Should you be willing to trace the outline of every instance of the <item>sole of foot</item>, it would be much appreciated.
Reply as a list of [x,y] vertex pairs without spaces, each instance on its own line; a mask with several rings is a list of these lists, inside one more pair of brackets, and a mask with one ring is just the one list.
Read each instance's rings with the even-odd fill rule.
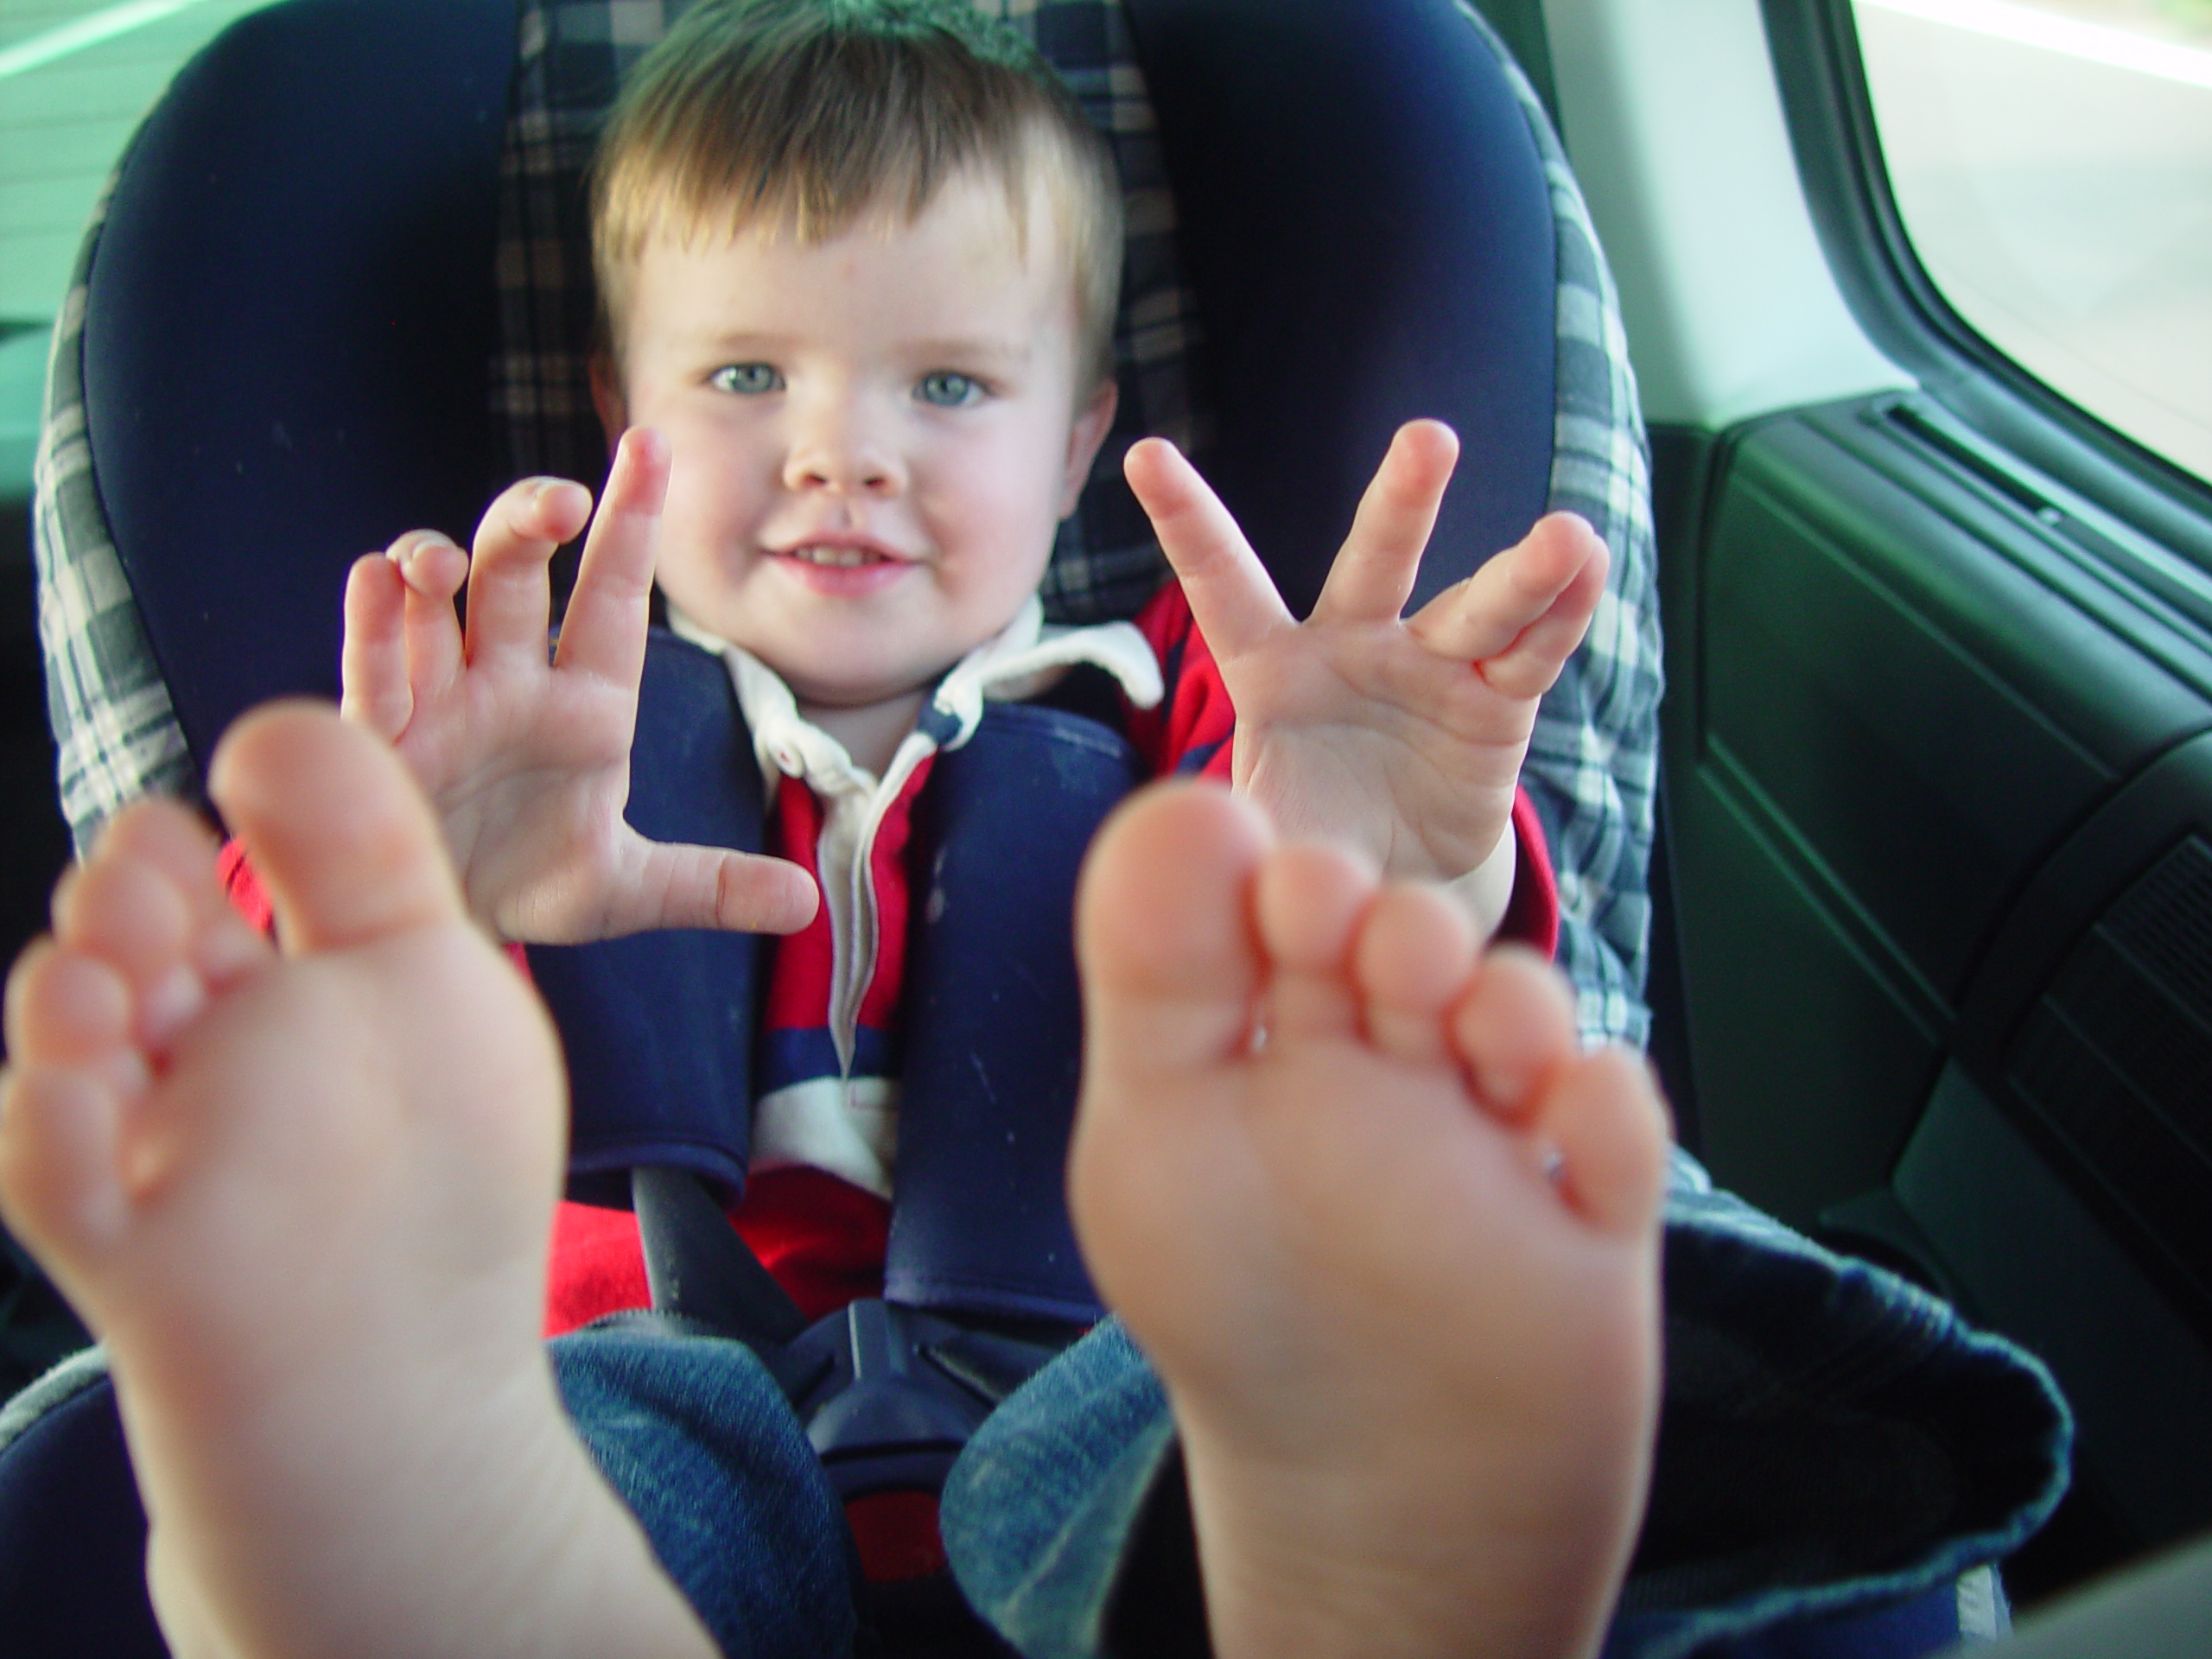
[[291,704],[251,715],[226,737],[211,767],[210,790],[276,901],[281,951],[233,918],[213,878],[214,843],[194,817],[171,803],[143,803],[121,815],[56,895],[54,936],[26,953],[7,989],[10,1068],[0,1098],[0,1210],[108,1348],[130,1448],[152,1526],[149,1572],[163,1627],[179,1652],[492,1652],[545,1644],[550,1629],[586,1643],[609,1632],[574,1612],[578,1592],[652,1570],[644,1543],[567,1429],[537,1332],[548,1236],[565,1149],[559,1049],[535,995],[465,914],[431,815],[391,752],[324,709]]
[[1165,1379],[1183,1445],[1216,1651],[1223,1655],[1579,1656],[1595,1652],[1632,1542],[1648,1478],[1658,1373],[1658,1221],[1669,1130],[1642,1061],[1623,1052],[1577,1052],[1565,983],[1530,953],[1508,947],[1481,953],[1457,904],[1440,889],[1385,884],[1349,855],[1316,846],[1274,847],[1260,816],[1217,789],[1167,785],[1140,796],[1101,833],[1077,907],[1087,1029],[1085,1081],[1071,1166],[1071,1205],[1096,1283]]

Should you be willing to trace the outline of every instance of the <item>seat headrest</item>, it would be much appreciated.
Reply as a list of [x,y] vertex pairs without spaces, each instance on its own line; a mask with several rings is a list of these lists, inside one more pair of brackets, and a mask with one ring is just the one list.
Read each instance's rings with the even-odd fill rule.
[[[243,708],[281,691],[334,690],[341,576],[350,559],[419,523],[463,533],[505,478],[543,470],[595,478],[604,460],[585,374],[593,307],[582,181],[597,126],[626,67],[663,33],[672,0],[295,0],[242,19],[181,76],[127,157],[94,250],[84,327],[83,381],[99,502],[192,752],[203,761],[217,733]],[[1416,414],[1451,420],[1467,448],[1423,574],[1425,596],[1514,539],[1545,506],[1553,458],[1555,256],[1544,168],[1491,37],[1450,0],[1391,0],[1349,16],[1338,0],[996,0],[1058,65],[1117,154],[1131,232],[1117,346],[1122,407],[1092,482],[1054,554],[1046,598],[1059,620],[1130,614],[1165,574],[1147,526],[1120,477],[1120,454],[1143,432],[1163,431],[1195,450],[1297,611],[1309,607],[1392,428]]]

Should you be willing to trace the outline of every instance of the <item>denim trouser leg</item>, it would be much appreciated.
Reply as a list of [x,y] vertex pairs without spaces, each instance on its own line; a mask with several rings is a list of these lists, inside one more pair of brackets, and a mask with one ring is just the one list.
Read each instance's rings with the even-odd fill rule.
[[[1705,1185],[1685,1178],[1670,1195],[1666,1245],[1667,1363],[1656,1473],[1644,1531],[1606,1650],[1608,1659],[1896,1659],[1926,1649],[1947,1597],[1963,1630],[1964,1576],[2006,1554],[2046,1516],[2063,1487],[2070,1423],[2045,1371],[2006,1342],[1966,1329],[1943,1305],[1871,1267],[1839,1259]],[[954,1469],[941,1515],[954,1573],[977,1611],[1030,1659],[1204,1652],[1204,1621],[1174,1432],[1160,1384],[1117,1324],[1108,1320],[1039,1372],[985,1422]],[[607,1322],[554,1344],[556,1370],[578,1431],[728,1654],[842,1656],[857,1629],[842,1516],[805,1436],[765,1367],[743,1346],[646,1319]],[[121,1468],[111,1397],[95,1372],[82,1387],[35,1389],[0,1415],[0,1508],[36,1527],[60,1516],[93,1465]],[[143,1601],[140,1520],[120,1506],[111,1521],[118,1548],[85,1566]]]
[[842,1516],[808,1439],[780,1390],[755,1356],[741,1344],[685,1332],[656,1319],[616,1318],[554,1341],[551,1351],[562,1393],[578,1432],[612,1485],[639,1517],[659,1559],[731,1659],[805,1659],[850,1654],[857,1627]]
[[[1179,1456],[1162,1385],[1117,1321],[1109,1319],[1052,1363],[996,1410],[963,1451],[943,1493],[939,1522],[953,1573],[971,1605],[1026,1659],[1087,1659],[1110,1650],[1107,1618],[1118,1592],[1145,1605],[1147,1627],[1166,1633],[1179,1623],[1204,1652],[1203,1625],[1185,1518],[1172,1513],[1160,1527],[1154,1513],[1165,1497],[1171,1510],[1181,1499]],[[1150,1530],[1170,1535],[1165,1560],[1146,1573],[1141,1536]],[[1178,1643],[1166,1634],[1141,1649],[1163,1659]]]
[[[1686,1160],[1669,1199],[1666,1247],[1667,1371],[1652,1500],[1605,1659],[1904,1659],[1969,1633],[1963,1602],[1993,1593],[1979,1569],[2015,1548],[2048,1515],[2064,1488],[2071,1423],[2046,1371],[2011,1344],[1965,1327],[1948,1307],[1882,1271],[1833,1255],[1722,1193]],[[1033,1379],[984,1424],[955,1469],[941,1511],[946,1548],[962,1586],[979,1612],[1029,1659],[1204,1651],[1203,1614],[1172,1423],[1162,1388],[1119,1326],[1109,1320]]]

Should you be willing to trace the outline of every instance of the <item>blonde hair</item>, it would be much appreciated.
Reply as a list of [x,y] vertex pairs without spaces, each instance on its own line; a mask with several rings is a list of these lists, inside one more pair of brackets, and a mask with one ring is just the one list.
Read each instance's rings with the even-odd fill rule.
[[1110,152],[1051,68],[1025,41],[965,0],[699,0],[634,69],[609,116],[592,174],[592,227],[604,347],[619,354],[631,274],[648,244],[670,234],[685,244],[766,222],[811,245],[844,233],[870,207],[887,207],[912,223],[949,178],[969,169],[996,175],[1005,184],[1018,243],[1024,253],[1033,182],[1040,185],[1075,286],[1080,343],[1097,382],[1109,378],[1123,238],[1120,191]]

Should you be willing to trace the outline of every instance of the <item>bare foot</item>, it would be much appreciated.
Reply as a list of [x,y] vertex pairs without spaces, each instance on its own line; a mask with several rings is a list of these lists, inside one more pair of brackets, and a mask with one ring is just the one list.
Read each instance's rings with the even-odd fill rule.
[[1576,1056],[1565,987],[1531,955],[1502,949],[1478,963],[1469,924],[1438,889],[1384,886],[1347,855],[1311,846],[1273,849],[1259,814],[1216,789],[1155,789],[1109,823],[1093,850],[1078,905],[1088,1057],[1070,1174],[1072,1213],[1096,1283],[1165,1378],[1185,1452],[1215,1651],[1225,1659],[1264,1656],[1585,1656],[1597,1651],[1634,1537],[1647,1482],[1658,1382],[1658,1219],[1668,1131],[1642,1064],[1622,1052]]
[[276,896],[282,957],[232,917],[213,880],[213,843],[185,811],[162,802],[131,808],[56,895],[54,937],[28,951],[8,984],[7,1035],[15,1065],[0,1084],[0,1209],[108,1347],[129,1442],[152,1525],[149,1571],[162,1626],[179,1655],[710,1651],[709,1643],[566,1424],[536,1327],[565,1135],[557,1047],[535,997],[466,918],[432,818],[394,756],[327,712],[294,705],[250,716],[226,739],[212,767],[212,790]]

